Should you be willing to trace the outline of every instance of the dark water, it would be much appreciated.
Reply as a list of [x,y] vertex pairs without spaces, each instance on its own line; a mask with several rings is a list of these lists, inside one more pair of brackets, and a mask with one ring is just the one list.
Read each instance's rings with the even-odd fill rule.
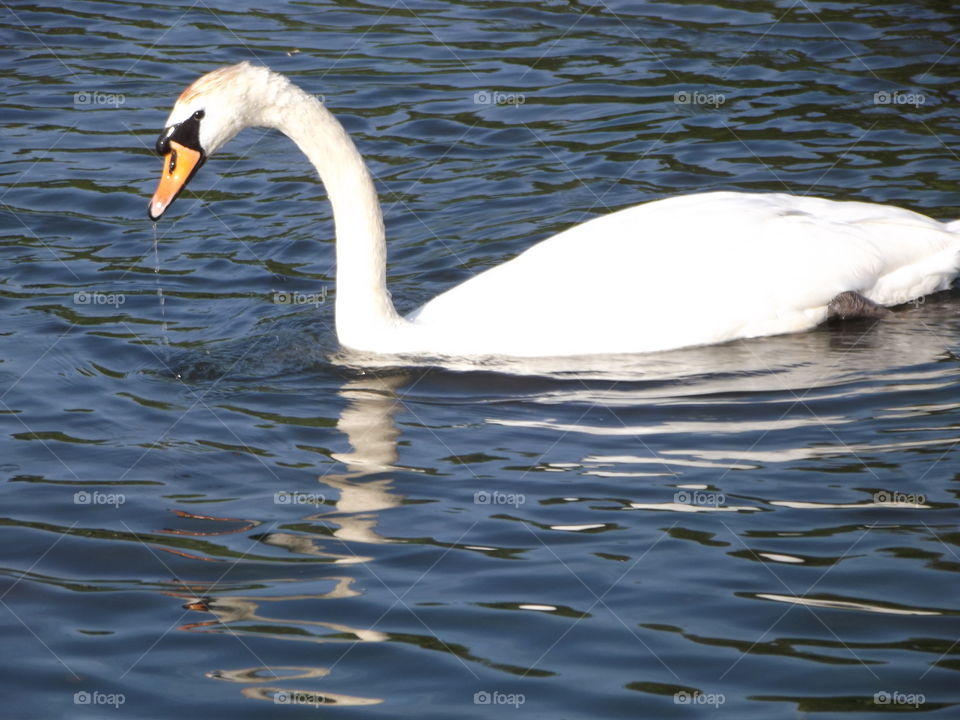
[[[340,716],[371,718],[862,717],[894,711],[955,718],[960,700],[960,540],[957,457],[960,422],[960,295],[944,293],[879,324],[849,323],[802,334],[636,359],[611,373],[520,375],[412,369],[369,374],[332,362],[333,224],[311,167],[282,136],[250,129],[210,162],[158,229],[159,276],[145,206],[161,167],[149,150],[178,92],[199,73],[242,59],[264,62],[325,97],[365,153],[381,192],[390,240],[392,293],[403,311],[571,223],[641,201],[699,189],[779,190],[899,204],[942,218],[958,218],[957,13],[950,2],[420,2],[217,2],[1,4],[0,307],[3,311],[0,398],[3,427],[0,610],[4,718],[238,718]],[[320,295],[313,306],[274,302],[292,292]]]

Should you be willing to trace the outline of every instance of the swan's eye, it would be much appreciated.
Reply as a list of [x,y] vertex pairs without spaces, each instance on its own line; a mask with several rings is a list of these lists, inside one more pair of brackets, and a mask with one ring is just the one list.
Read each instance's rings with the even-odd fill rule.
[[202,119],[205,115],[205,111],[201,109],[195,112],[192,117],[198,121]]

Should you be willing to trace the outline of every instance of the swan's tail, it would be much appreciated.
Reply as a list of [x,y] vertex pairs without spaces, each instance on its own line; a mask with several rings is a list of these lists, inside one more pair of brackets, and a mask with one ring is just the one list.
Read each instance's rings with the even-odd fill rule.
[[950,222],[946,223],[946,228],[951,232],[960,234],[960,220]]

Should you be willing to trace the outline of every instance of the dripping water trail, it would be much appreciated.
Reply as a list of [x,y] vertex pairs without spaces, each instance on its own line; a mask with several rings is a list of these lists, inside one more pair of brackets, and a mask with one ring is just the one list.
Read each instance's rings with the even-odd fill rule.
[[165,314],[165,299],[160,281],[160,267],[158,245],[158,231],[156,223],[153,223],[153,230],[154,236],[153,243],[155,262],[155,282],[161,313],[161,323],[162,343],[165,347],[169,347],[168,329]]

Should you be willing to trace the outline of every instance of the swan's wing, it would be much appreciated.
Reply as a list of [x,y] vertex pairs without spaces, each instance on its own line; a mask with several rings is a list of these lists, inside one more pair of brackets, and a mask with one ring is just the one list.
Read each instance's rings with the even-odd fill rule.
[[435,298],[408,317],[419,327],[459,342],[467,353],[473,347],[512,354],[563,354],[585,347],[594,352],[630,352],[670,348],[810,328],[825,319],[829,301],[843,291],[856,290],[882,305],[898,304],[947,286],[960,265],[960,238],[943,224],[913,212],[887,206],[773,194],[751,194],[720,192],[676,197],[622,210],[574,227],[536,245],[507,263],[490,269]]

